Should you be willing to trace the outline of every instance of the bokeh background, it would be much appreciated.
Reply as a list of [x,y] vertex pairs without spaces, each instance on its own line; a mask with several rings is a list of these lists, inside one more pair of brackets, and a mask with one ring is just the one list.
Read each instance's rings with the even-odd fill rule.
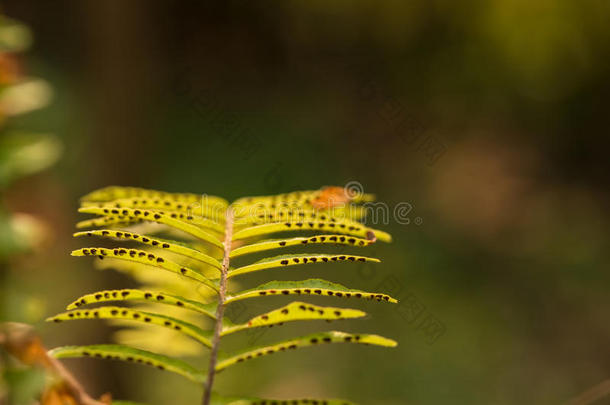
[[[321,1],[249,2],[38,1],[4,0],[1,12],[28,25],[35,41],[18,59],[23,74],[43,78],[53,96],[48,106],[3,122],[11,131],[50,134],[30,160],[47,170],[6,182],[2,179],[2,318],[34,324],[48,347],[107,342],[114,328],[91,321],[57,327],[43,322],[80,293],[131,285],[121,274],[95,271],[87,260],[71,259],[67,252],[81,246],[72,238],[79,195],[112,184],[221,195],[228,199],[357,182],[391,207],[408,206],[408,222],[378,225],[394,234],[394,243],[374,248],[385,261],[378,267],[334,268],[332,279],[354,288],[384,287],[403,299],[404,306],[359,305],[374,315],[365,322],[346,322],[344,329],[376,332],[399,340],[399,348],[388,350],[344,345],[305,350],[246,363],[222,374],[217,382],[220,392],[277,397],[342,397],[368,404],[562,404],[610,378],[608,183],[608,100],[610,96],[610,3],[599,0],[560,2],[550,0],[325,2]],[[165,372],[109,361],[73,360],[65,361],[90,392],[158,404],[190,404],[199,402],[200,388]],[[265,333],[260,342],[278,340],[308,326],[288,326]],[[421,324],[422,317],[432,317],[444,330],[432,336]],[[308,269],[293,273],[306,278]]]

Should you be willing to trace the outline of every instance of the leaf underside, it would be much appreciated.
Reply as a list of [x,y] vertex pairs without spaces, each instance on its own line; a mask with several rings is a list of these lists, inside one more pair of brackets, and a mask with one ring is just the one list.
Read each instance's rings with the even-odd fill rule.
[[282,255],[271,258],[263,259],[252,264],[230,270],[228,274],[229,278],[239,275],[252,272],[280,267],[286,267],[309,264],[322,263],[328,263],[345,261],[358,262],[380,262],[380,260],[372,257],[358,256],[347,254],[320,254],[314,253],[312,254]]
[[146,291],[134,289],[123,289],[121,290],[104,290],[84,295],[76,299],[65,308],[68,310],[77,309],[87,304],[114,301],[147,301],[161,304],[170,305],[180,308],[190,309],[201,313],[215,320],[215,305],[206,305],[199,302],[161,292]]
[[[177,218],[180,214],[175,214],[149,210],[144,210],[123,208],[117,211],[118,215],[124,216],[126,222],[148,221],[166,225],[182,231],[222,249],[224,244],[213,234],[192,223]],[[100,215],[107,215],[102,208],[92,207],[84,207],[79,209],[79,212]]]
[[366,316],[365,312],[355,309],[333,307],[319,306],[297,301],[280,308],[271,311],[252,318],[243,324],[235,325],[228,324],[223,330],[221,335],[225,335],[246,329],[266,326],[270,326],[287,322],[307,320],[324,320],[331,321],[336,320],[358,318]]
[[362,247],[374,243],[374,240],[353,237],[335,234],[322,234],[308,237],[298,237],[286,239],[281,239],[267,240],[233,249],[231,253],[231,258],[237,257],[243,255],[267,250],[278,249],[294,246],[310,245],[315,244],[346,245],[350,245]]
[[198,341],[206,346],[210,347],[210,334],[205,332],[196,326],[187,322],[168,316],[154,313],[150,313],[123,307],[105,306],[96,308],[72,311],[59,314],[49,318],[46,320],[59,323],[67,320],[89,319],[120,319],[160,326],[178,331],[187,335]]
[[142,235],[134,232],[127,232],[118,230],[104,229],[96,230],[74,233],[73,237],[88,236],[97,236],[105,238],[110,238],[134,241],[150,246],[159,248],[200,261],[221,270],[221,265],[218,260],[193,248],[171,241],[146,235]]
[[393,340],[378,335],[366,334],[354,334],[335,331],[329,332],[322,332],[283,341],[274,344],[251,349],[230,357],[218,363],[216,370],[220,371],[226,368],[241,362],[255,358],[279,352],[327,343],[353,343],[382,346],[387,347],[394,347],[398,344]]
[[[74,233],[75,237],[95,237],[116,242],[140,243],[141,249],[122,247],[88,247],[72,251],[72,256],[93,256],[102,269],[112,267],[134,278],[142,284],[142,288],[104,290],[82,295],[67,306],[68,311],[49,318],[53,322],[81,319],[108,319],[113,325],[136,325],[119,331],[130,334],[133,343],[142,337],[150,341],[151,352],[120,344],[60,347],[50,352],[58,358],[93,357],[136,362],[174,372],[198,383],[206,381],[206,372],[177,359],[154,352],[169,351],[164,343],[172,333],[172,343],[204,348],[217,347],[215,338],[254,328],[269,327],[290,322],[323,320],[328,322],[366,317],[366,313],[358,309],[315,305],[300,301],[294,301],[239,322],[227,318],[215,319],[219,301],[210,302],[226,285],[226,278],[276,268],[335,262],[355,263],[380,262],[377,258],[352,254],[344,250],[366,247],[378,241],[391,242],[391,236],[386,232],[369,227],[358,221],[366,214],[366,206],[357,204],[373,201],[374,195],[354,194],[338,186],[270,196],[241,198],[230,204],[220,197],[185,193],[171,193],[132,187],[110,186],[90,193],[82,198],[79,212],[96,216],[79,222],[76,227],[86,230]],[[249,298],[286,295],[321,296],[375,300],[396,303],[396,299],[384,293],[353,289],[321,279],[309,279],[300,281],[271,281],[252,288],[227,291],[223,306]],[[388,347],[396,346],[396,341],[377,335],[332,331],[306,335],[259,347],[251,347],[237,353],[223,354],[212,370],[217,372],[241,362],[279,352],[327,343],[355,343]],[[352,405],[349,401],[316,399],[270,400],[254,398],[235,398],[213,395],[211,403],[217,405],[258,405],[285,404]],[[284,254],[229,268],[229,259],[280,249]],[[340,253],[290,253],[291,248],[312,246],[340,247]],[[199,327],[195,316],[216,322],[216,332]],[[107,302],[132,303],[137,307],[98,306]],[[147,325],[158,327],[158,340]],[[225,228],[235,230],[224,238]],[[222,239],[233,243],[225,248]],[[114,404],[134,404],[114,400]],[[156,312],[157,308],[164,309],[165,314]],[[221,259],[221,251],[229,255]],[[226,277],[217,278],[225,270]]]
[[269,296],[270,295],[311,295],[330,296],[344,298],[373,299],[379,301],[384,301],[392,303],[397,303],[398,301],[386,294],[366,292],[361,290],[351,289],[335,283],[320,279],[310,279],[301,281],[272,281],[249,290],[245,290],[228,297],[227,303],[249,298]]
[[347,225],[343,223],[339,224],[331,221],[308,221],[302,222],[279,222],[253,226],[237,231],[233,236],[233,240],[249,238],[256,236],[260,236],[283,232],[302,232],[306,231],[311,232],[318,231],[331,232],[335,232],[346,235],[373,240],[376,239],[386,242],[391,242],[391,236],[385,232],[367,227],[363,225]]
[[89,357],[102,358],[114,360],[119,360],[137,363],[155,367],[161,370],[167,370],[181,375],[195,382],[199,383],[203,382],[205,378],[205,374],[186,363],[179,360],[158,354],[126,346],[122,345],[107,344],[101,345],[77,346],[69,346],[59,347],[49,351],[49,354],[57,358],[66,358]]
[[117,248],[111,249],[96,247],[91,247],[75,250],[71,252],[71,256],[96,256],[102,260],[107,257],[112,258],[135,262],[162,269],[198,281],[215,290],[219,289],[214,282],[208,279],[200,273],[194,270],[162,257],[162,256],[145,251],[136,249]]

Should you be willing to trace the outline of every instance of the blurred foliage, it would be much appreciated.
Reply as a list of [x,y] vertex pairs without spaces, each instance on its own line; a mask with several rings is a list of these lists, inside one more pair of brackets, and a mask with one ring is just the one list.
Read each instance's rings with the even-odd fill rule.
[[44,371],[30,368],[20,369],[13,368],[5,371],[2,377],[4,384],[11,389],[5,390],[6,399],[9,404],[20,405],[27,405],[32,404],[32,399],[39,397],[44,385]]
[[32,39],[30,29],[25,25],[2,15],[0,18],[0,52],[4,53],[7,52],[21,52],[26,50],[30,47]]
[[2,154],[0,157],[0,187],[5,188],[9,185],[12,180],[43,170],[50,166],[57,161],[61,154],[61,145],[57,139],[46,135],[34,135],[12,134],[1,139],[0,150]]
[[[4,352],[7,337],[4,322],[11,320],[38,321],[44,314],[44,305],[41,299],[31,295],[19,288],[18,273],[23,270],[18,260],[13,260],[17,255],[30,253],[41,247],[49,236],[49,230],[46,224],[34,215],[12,211],[5,206],[4,196],[9,186],[21,178],[43,170],[54,164],[61,156],[61,145],[58,139],[49,135],[30,134],[15,130],[10,124],[10,118],[44,107],[50,100],[51,88],[42,80],[23,77],[16,53],[27,49],[31,41],[30,30],[24,25],[0,15],[0,199],[0,251],[0,342],[2,346],[0,354],[0,402],[15,405],[33,404],[42,394],[46,381],[46,372],[28,362],[22,363],[14,358],[15,354]],[[53,403],[43,399],[44,404]]]

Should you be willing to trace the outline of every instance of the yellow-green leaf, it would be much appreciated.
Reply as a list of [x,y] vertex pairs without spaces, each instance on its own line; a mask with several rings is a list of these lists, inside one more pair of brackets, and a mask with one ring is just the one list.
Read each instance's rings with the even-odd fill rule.
[[93,218],[77,222],[76,226],[78,229],[98,227],[119,226],[124,226],[135,223],[142,222],[138,218],[120,215],[108,215],[106,216]]
[[233,258],[246,254],[263,251],[282,248],[292,246],[296,246],[316,244],[335,244],[359,246],[362,247],[367,246],[375,242],[374,240],[363,239],[350,236],[330,234],[324,234],[307,237],[300,237],[281,239],[268,240],[243,246],[233,249],[230,256]]
[[65,358],[88,357],[127,361],[156,367],[161,370],[165,370],[173,372],[183,376],[197,383],[202,383],[205,379],[205,374],[201,371],[182,361],[158,354],[122,345],[109,345],[72,346],[59,347],[49,351],[50,355],[56,358]]
[[185,204],[200,203],[202,200],[207,202],[206,205],[221,205],[227,208],[228,202],[222,198],[205,194],[181,193],[171,193],[162,191],[146,189],[134,187],[109,186],[94,191],[82,197],[80,201],[105,202],[128,198],[167,199]]
[[159,210],[179,212],[194,216],[202,216],[213,220],[217,222],[224,222],[224,217],[226,206],[213,203],[209,205],[207,201],[199,201],[186,204],[180,201],[177,201],[171,198],[136,198],[128,198],[120,199],[109,202],[102,202],[82,201],[81,206],[85,207],[94,206],[94,207],[111,209],[116,208],[133,208]]
[[77,237],[82,236],[97,236],[109,238],[115,238],[135,241],[155,247],[164,249],[208,264],[218,269],[221,269],[221,263],[216,259],[206,254],[202,253],[197,250],[175,242],[127,231],[106,229],[94,230],[75,233],[73,236]]
[[[208,242],[222,249],[223,245],[217,237],[210,233],[203,230],[200,226],[177,219],[183,213],[164,213],[156,211],[145,210],[125,208],[119,209],[111,209],[92,207],[79,208],[79,212],[101,215],[122,215],[126,217],[132,217],[142,221],[149,221],[164,224],[190,234],[200,239]],[[109,213],[105,212],[106,209]]]
[[239,209],[260,205],[268,206],[275,205],[285,207],[300,207],[306,205],[306,201],[316,198],[319,194],[321,190],[306,190],[304,191],[297,191],[289,193],[280,194],[269,196],[244,197],[237,200],[232,204],[236,211],[236,216],[240,216],[242,213]]
[[141,250],[134,249],[118,248],[111,249],[96,247],[90,247],[72,251],[71,256],[96,256],[102,259],[106,257],[110,257],[128,261],[140,263],[159,268],[196,280],[217,291],[219,287],[213,281],[208,279],[197,271],[178,264],[155,254]]
[[398,301],[386,294],[378,293],[372,293],[354,289],[350,289],[339,284],[320,279],[310,279],[299,281],[273,281],[229,296],[226,301],[227,304],[236,301],[249,298],[277,295],[310,295],[331,296],[343,298],[374,299],[378,301],[384,301],[393,303],[397,303]]
[[312,209],[292,208],[284,208],[270,209],[266,207],[262,207],[259,209],[253,209],[246,213],[246,215],[242,216],[237,215],[235,223],[237,226],[259,224],[272,222],[291,221],[289,222],[312,220],[336,222],[345,218],[337,218],[325,210],[320,211]]
[[105,306],[96,308],[65,312],[46,319],[50,322],[58,322],[81,319],[120,319],[160,326],[178,331],[187,335],[198,341],[207,347],[211,347],[210,338],[210,334],[202,330],[198,327],[190,323],[171,317],[159,314],[140,311],[129,308],[112,306]]
[[235,227],[239,229],[241,228],[273,223],[283,223],[288,222],[295,223],[312,221],[323,222],[331,222],[336,224],[336,228],[355,228],[363,225],[359,222],[352,220],[352,216],[349,208],[329,210],[303,209],[298,208],[292,209],[274,209],[262,208],[257,210],[252,210],[250,215],[240,218],[236,218],[235,223]]
[[318,263],[326,263],[342,261],[361,262],[380,262],[380,260],[375,258],[345,254],[339,254],[335,255],[327,254],[300,254],[298,255],[287,255],[264,259],[255,263],[237,268],[230,271],[229,270],[228,277],[232,277],[243,274],[262,270],[280,267],[287,267],[299,265]]
[[336,207],[344,208],[352,203],[361,203],[374,201],[376,197],[372,194],[358,193],[353,193],[349,190],[342,187],[334,186],[325,186],[318,190],[297,191],[288,193],[269,196],[247,197],[236,200],[233,205],[236,209],[237,216],[248,216],[250,212],[254,209],[266,208],[271,209],[283,208],[287,209],[294,208],[303,208],[332,209]]
[[216,370],[220,371],[235,364],[258,357],[288,350],[306,347],[319,344],[328,343],[355,343],[388,347],[394,347],[397,345],[396,341],[378,335],[368,334],[354,334],[335,331],[318,333],[287,340],[277,343],[248,350],[239,354],[227,358],[217,364]]
[[216,318],[214,311],[217,305],[211,304],[205,304],[184,298],[161,292],[145,291],[134,289],[120,289],[118,290],[105,290],[83,295],[68,305],[66,309],[71,310],[76,309],[88,304],[113,301],[145,301],[158,303],[193,310],[206,315],[212,319]]
[[309,231],[319,231],[332,232],[364,238],[371,240],[376,239],[389,243],[392,239],[388,233],[370,228],[358,223],[351,225],[344,223],[337,223],[330,221],[300,221],[298,222],[285,222],[264,224],[245,228],[236,232],[233,236],[233,240],[237,240],[257,236],[265,235],[282,232]]
[[365,312],[356,309],[333,307],[323,306],[319,306],[297,301],[272,311],[254,317],[245,323],[237,325],[227,324],[221,334],[222,336],[242,330],[251,328],[275,325],[293,321],[310,320],[334,320],[358,318],[366,316]]

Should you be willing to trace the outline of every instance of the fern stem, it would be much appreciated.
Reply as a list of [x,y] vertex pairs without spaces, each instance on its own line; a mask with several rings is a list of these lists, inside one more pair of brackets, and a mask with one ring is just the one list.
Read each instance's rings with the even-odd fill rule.
[[211,397],[212,387],[214,382],[215,372],[222,328],[227,286],[227,275],[229,269],[233,230],[234,216],[232,208],[228,207],[226,213],[226,223],[225,228],[224,251],[218,296],[218,304],[216,314],[216,322],[214,332],[206,381],[204,387],[204,391],[202,405],[209,405]]

